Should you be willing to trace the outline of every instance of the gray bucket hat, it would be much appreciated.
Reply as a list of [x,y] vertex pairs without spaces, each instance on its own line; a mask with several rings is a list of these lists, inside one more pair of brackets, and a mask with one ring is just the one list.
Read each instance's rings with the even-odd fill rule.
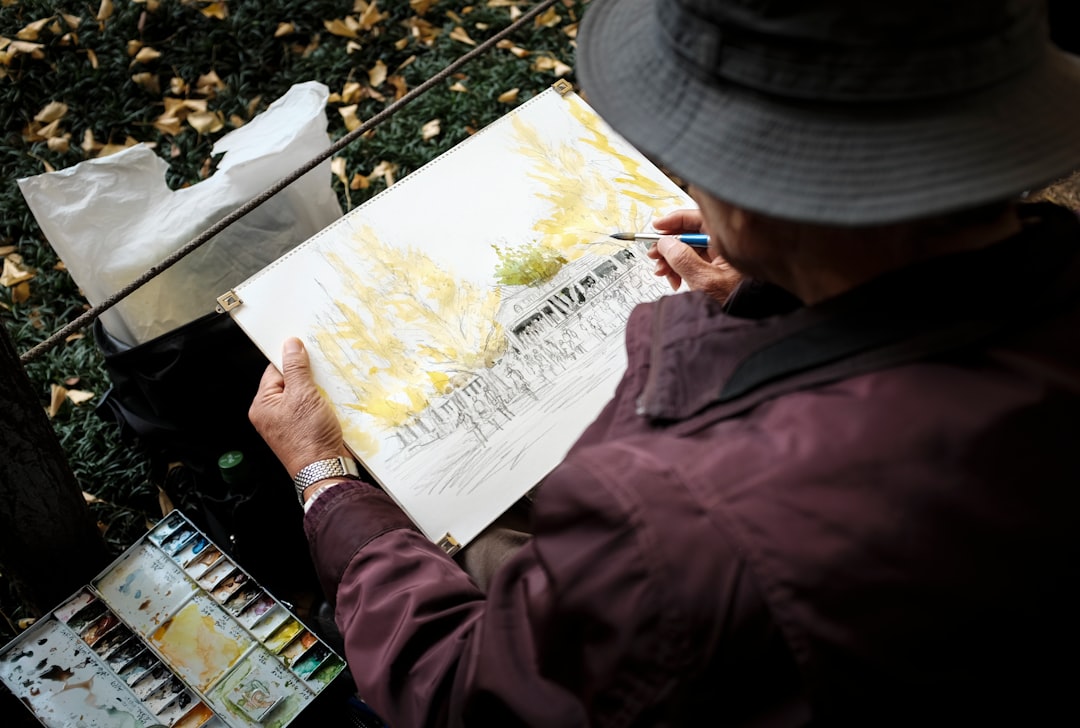
[[588,101],[622,136],[673,173],[731,203],[781,218],[835,225],[875,225],[925,217],[1008,199],[1080,169],[1080,62],[1049,44],[1043,0],[594,0],[587,8],[579,42],[577,70]]

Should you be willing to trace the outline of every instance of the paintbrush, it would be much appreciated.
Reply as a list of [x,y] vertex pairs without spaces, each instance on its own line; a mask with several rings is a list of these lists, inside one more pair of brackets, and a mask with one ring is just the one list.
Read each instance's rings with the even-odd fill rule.
[[[709,236],[705,234],[695,233],[685,233],[671,236],[686,244],[696,248],[706,248],[708,245]],[[654,233],[618,232],[609,236],[615,239],[625,241],[654,241],[660,238],[662,234]]]

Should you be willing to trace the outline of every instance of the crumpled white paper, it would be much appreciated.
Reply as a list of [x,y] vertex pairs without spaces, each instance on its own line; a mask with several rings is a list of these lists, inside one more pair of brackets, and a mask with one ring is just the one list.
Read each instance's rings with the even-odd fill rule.
[[[128,284],[210,226],[330,146],[325,109],[329,89],[319,82],[297,84],[249,123],[219,139],[212,153],[225,153],[212,177],[181,190],[169,190],[165,177],[168,164],[146,145],[137,145],[104,158],[90,160],[66,169],[18,180],[23,195],[45,235],[90,303],[96,304]],[[217,298],[341,216],[342,212],[331,185],[330,162],[326,161],[102,315],[101,321],[110,335],[129,346],[143,343],[214,310]]]

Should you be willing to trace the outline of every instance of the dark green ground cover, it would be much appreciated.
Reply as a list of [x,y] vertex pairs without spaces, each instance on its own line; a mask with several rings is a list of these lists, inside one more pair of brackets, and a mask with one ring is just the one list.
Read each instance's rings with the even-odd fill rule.
[[[351,39],[329,33],[323,22],[356,14],[353,0],[228,0],[225,19],[201,13],[211,3],[162,0],[151,10],[151,4],[114,0],[113,14],[102,23],[95,20],[100,2],[1,1],[0,38],[12,40],[33,21],[56,17],[61,33],[41,30],[39,58],[21,52],[0,66],[0,140],[0,246],[12,246],[35,271],[27,301],[14,302],[11,288],[0,287],[0,317],[19,351],[26,351],[84,311],[88,305],[39,230],[18,189],[16,179],[71,166],[89,157],[80,146],[88,129],[99,143],[150,142],[171,165],[169,184],[175,187],[198,182],[214,141],[232,129],[231,116],[246,120],[300,81],[317,80],[339,93],[349,81],[368,83],[368,71],[380,59],[412,89],[472,47],[449,36],[459,26],[477,43],[509,24],[512,13],[505,0],[433,1],[423,17],[439,35],[429,44],[408,29],[423,2],[380,0],[378,6],[389,16]],[[522,58],[506,49],[495,50],[462,69],[462,75],[441,85],[343,152],[348,177],[369,173],[383,160],[398,165],[397,180],[512,108],[497,97],[514,87],[520,89],[517,104],[549,86],[557,76],[536,58],[546,54],[573,66],[573,26],[582,13],[582,2],[567,0],[556,5],[558,20],[514,34],[513,44],[530,52]],[[151,482],[146,457],[120,440],[117,428],[94,413],[95,399],[79,406],[66,401],[52,421],[83,490],[100,500],[89,505],[114,553],[121,552],[161,516],[157,486]],[[49,405],[51,386],[59,384],[100,394],[109,386],[98,351],[89,336],[71,341],[25,367],[44,407]],[[187,124],[178,135],[163,134],[152,124],[162,113],[172,77],[191,85],[213,70],[226,85],[207,101],[210,111],[220,111],[226,123],[219,132],[201,134]],[[26,138],[32,118],[54,100],[68,105],[60,130],[71,135],[68,151],[50,149],[46,141]],[[18,621],[32,616],[14,595],[9,574],[0,567],[0,643],[15,635]],[[379,177],[368,188],[348,191],[337,179],[333,183],[344,206],[358,204],[385,186]],[[365,120],[394,100],[394,88],[387,82],[376,89],[386,98],[359,101],[358,117]],[[129,42],[138,41],[162,54],[147,64],[132,64]],[[330,136],[338,139],[346,130],[335,103],[328,106]],[[138,71],[156,74],[160,91],[149,90],[131,80]],[[420,127],[436,117],[441,120],[441,135],[424,141]],[[275,38],[280,23],[292,23],[294,31]],[[60,14],[82,18],[72,30]],[[469,90],[464,93],[449,90],[457,80]],[[98,68],[92,66],[88,49],[97,57]],[[350,39],[360,47],[349,52]]]

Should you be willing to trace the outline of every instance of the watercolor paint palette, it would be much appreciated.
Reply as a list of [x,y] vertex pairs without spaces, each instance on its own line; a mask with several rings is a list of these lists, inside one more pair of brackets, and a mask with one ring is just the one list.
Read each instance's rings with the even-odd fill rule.
[[209,728],[283,727],[289,723],[344,670],[345,661],[313,633],[286,606],[263,589],[178,511],[172,512],[86,586],[0,651],[0,678],[45,726]]

